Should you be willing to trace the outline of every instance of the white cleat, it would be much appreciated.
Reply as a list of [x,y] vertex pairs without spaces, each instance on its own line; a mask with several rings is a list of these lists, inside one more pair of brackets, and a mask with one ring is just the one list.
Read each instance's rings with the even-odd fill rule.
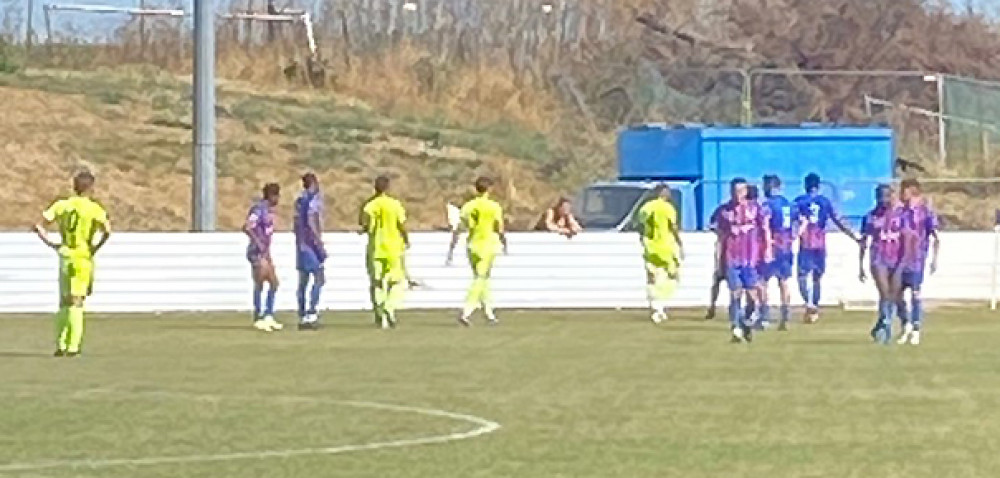
[[458,320],[458,322],[461,326],[465,327],[469,327],[472,325],[469,319],[470,318],[463,315],[459,315]]
[[[897,345],[902,345],[907,344],[911,340],[913,335],[915,332],[911,324],[905,324],[902,332],[897,341]],[[919,337],[917,340],[919,341]]]
[[280,331],[285,327],[281,323],[276,321],[273,316],[268,315],[262,319],[268,325],[272,331]]
[[668,318],[665,312],[661,311],[654,311],[651,316],[651,321],[655,324],[659,324],[667,320]]
[[264,319],[259,319],[254,321],[253,326],[257,330],[267,332],[272,332],[273,330],[270,324]]
[[741,327],[734,327],[732,330],[732,342],[737,343],[744,341],[744,333]]
[[912,345],[916,346],[920,344],[921,338],[921,332],[919,331],[913,331],[910,335],[910,342],[909,340],[910,345]]

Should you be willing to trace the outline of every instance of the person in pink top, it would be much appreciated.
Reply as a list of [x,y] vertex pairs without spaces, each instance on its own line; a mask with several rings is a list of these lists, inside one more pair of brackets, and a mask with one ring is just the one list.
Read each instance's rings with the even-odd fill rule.
[[866,279],[864,264],[865,251],[869,251],[869,268],[879,294],[878,318],[870,336],[878,343],[887,344],[891,337],[891,326],[897,301],[901,292],[901,278],[904,255],[904,245],[902,236],[904,209],[898,201],[889,185],[880,185],[875,190],[876,206],[862,219],[861,236],[861,245],[859,259],[859,278],[863,283]]

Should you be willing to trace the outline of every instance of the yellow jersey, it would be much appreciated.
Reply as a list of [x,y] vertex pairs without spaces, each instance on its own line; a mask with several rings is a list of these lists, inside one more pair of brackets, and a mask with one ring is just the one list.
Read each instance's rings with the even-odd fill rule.
[[469,201],[461,207],[461,218],[463,223],[468,230],[468,247],[475,248],[496,249],[500,244],[500,237],[498,231],[503,230],[503,211],[501,205],[484,194]]
[[677,228],[677,212],[673,205],[669,202],[658,197],[649,201],[641,207],[638,213],[638,221],[641,227],[643,244],[647,251],[653,250],[673,252],[677,247],[674,232]]
[[405,253],[405,242],[402,228],[406,220],[406,211],[402,204],[397,200],[385,194],[380,194],[371,199],[364,205],[362,213],[367,219],[367,232],[369,239],[369,252],[376,258],[386,258],[397,257]]
[[104,208],[98,203],[90,198],[79,196],[73,196],[67,199],[58,200],[42,213],[44,220],[58,223],[62,243],[58,253],[63,256],[79,258],[91,258],[93,254],[93,237],[99,228],[105,231],[110,231],[108,215]]

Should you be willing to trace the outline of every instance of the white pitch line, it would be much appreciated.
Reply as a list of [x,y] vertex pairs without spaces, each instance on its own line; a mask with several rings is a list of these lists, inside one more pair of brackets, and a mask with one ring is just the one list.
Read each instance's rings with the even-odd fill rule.
[[105,389],[83,391],[77,396],[107,393],[119,396],[143,396],[200,400],[262,400],[317,403],[408,413],[437,417],[474,424],[476,428],[463,432],[363,444],[353,444],[325,447],[278,450],[265,450],[229,453],[90,460],[86,459],[64,460],[50,460],[35,462],[0,464],[0,473],[30,471],[58,468],[101,468],[123,466],[142,466],[230,461],[252,459],[283,458],[310,455],[331,455],[353,452],[436,444],[469,439],[495,432],[502,427],[499,423],[476,416],[436,409],[353,400],[330,400],[318,398],[291,396],[268,397],[201,395],[170,392],[121,392]]

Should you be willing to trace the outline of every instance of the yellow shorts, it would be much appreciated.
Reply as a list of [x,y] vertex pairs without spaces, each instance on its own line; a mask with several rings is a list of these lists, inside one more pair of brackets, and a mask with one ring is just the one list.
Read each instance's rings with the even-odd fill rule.
[[93,278],[93,263],[92,259],[86,258],[60,257],[60,297],[86,297],[92,294]]
[[477,277],[489,277],[496,257],[496,252],[492,250],[487,251],[471,248],[468,251],[468,258],[474,274]]
[[368,274],[372,282],[382,283],[384,281],[390,283],[401,282],[406,279],[406,272],[403,263],[403,256],[370,258],[367,263]]
[[646,250],[643,257],[647,265],[647,269],[652,266],[652,267],[665,269],[669,272],[673,274],[679,269],[680,263],[678,256],[675,252],[666,250]]

